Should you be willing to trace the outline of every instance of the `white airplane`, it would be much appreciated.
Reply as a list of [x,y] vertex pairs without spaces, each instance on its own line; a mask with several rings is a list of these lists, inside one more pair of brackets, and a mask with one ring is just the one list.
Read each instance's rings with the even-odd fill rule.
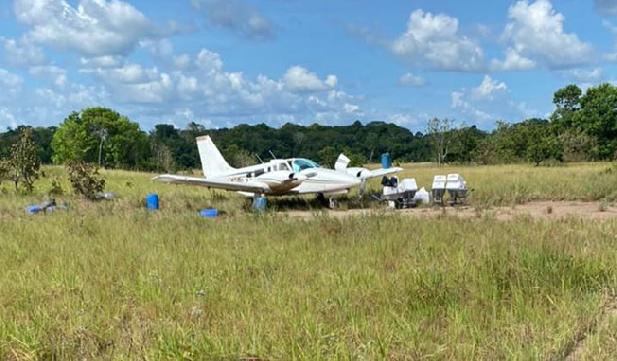
[[374,178],[402,171],[403,169],[399,167],[383,168],[371,170],[361,167],[352,167],[348,168],[348,164],[350,163],[350,159],[341,153],[335,163],[334,168],[337,171],[346,173],[355,177],[363,181]]
[[353,174],[343,170],[336,170],[323,168],[313,161],[302,158],[274,159],[268,162],[241,168],[233,168],[225,160],[209,136],[196,137],[197,144],[203,171],[204,177],[196,177],[166,174],[157,176],[153,180],[171,183],[187,184],[238,192],[246,197],[267,196],[279,196],[309,194],[316,194],[320,197],[327,195],[342,194],[347,193],[350,188],[357,186],[370,178],[400,171],[402,168],[390,168],[381,172],[365,170]]

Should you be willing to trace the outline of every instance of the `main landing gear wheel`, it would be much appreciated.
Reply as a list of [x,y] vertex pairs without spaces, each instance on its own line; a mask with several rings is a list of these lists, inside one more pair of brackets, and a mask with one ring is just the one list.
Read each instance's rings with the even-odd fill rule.
[[322,193],[317,193],[316,199],[319,204],[323,207],[331,208],[332,209],[337,208],[338,204],[337,200],[333,198],[326,198],[324,194]]

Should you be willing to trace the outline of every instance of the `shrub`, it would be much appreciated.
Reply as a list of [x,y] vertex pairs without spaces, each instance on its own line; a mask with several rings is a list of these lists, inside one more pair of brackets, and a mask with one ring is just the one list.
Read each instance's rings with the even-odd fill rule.
[[38,155],[38,150],[33,138],[33,133],[31,128],[23,128],[19,135],[19,140],[11,146],[10,158],[8,162],[8,178],[14,182],[16,190],[18,191],[20,184],[27,193],[32,193],[34,181],[40,177],[40,161]]
[[0,161],[0,184],[5,180],[7,180],[9,176],[9,165],[7,161],[1,160]]
[[54,196],[63,195],[64,191],[62,187],[58,178],[52,178],[50,188],[47,192],[49,196]]
[[103,191],[105,187],[105,180],[98,172],[98,167],[82,161],[71,161],[66,164],[70,183],[75,193],[83,196],[88,199],[93,200],[97,199],[97,194]]

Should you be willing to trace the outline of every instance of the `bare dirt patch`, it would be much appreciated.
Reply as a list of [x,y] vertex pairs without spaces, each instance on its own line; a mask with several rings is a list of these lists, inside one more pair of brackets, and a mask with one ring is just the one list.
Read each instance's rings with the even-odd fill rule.
[[310,218],[319,215],[324,215],[341,218],[352,216],[356,216],[380,214],[398,214],[411,217],[428,218],[442,216],[456,216],[466,218],[479,218],[487,216],[502,220],[509,220],[520,217],[528,217],[546,219],[560,219],[566,217],[576,217],[601,220],[612,219],[617,219],[617,207],[599,202],[575,201],[534,201],[528,203],[512,206],[504,206],[485,208],[478,208],[470,206],[442,207],[422,207],[401,210],[385,209],[320,210],[316,212],[312,211],[294,210],[280,213],[295,218]]

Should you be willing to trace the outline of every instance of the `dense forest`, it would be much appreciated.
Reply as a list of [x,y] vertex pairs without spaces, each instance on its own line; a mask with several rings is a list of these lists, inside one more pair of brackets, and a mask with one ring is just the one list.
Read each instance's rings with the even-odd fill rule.
[[[454,121],[446,119],[427,119],[426,131],[414,133],[406,128],[382,122],[372,122],[364,125],[357,121],[347,126],[328,126],[315,124],[308,126],[288,124],[275,128],[264,125],[239,125],[232,128],[207,129],[199,124],[191,123],[184,129],[178,129],[171,125],[158,124],[149,132],[142,131],[138,124],[110,109],[102,108],[90,108],[70,114],[58,127],[36,127],[32,129],[42,163],[63,163],[70,160],[82,160],[114,168],[122,168],[171,171],[181,169],[199,168],[199,159],[194,138],[208,133],[231,164],[237,166],[253,163],[259,158],[300,156],[312,159],[330,167],[340,152],[346,153],[355,164],[376,161],[381,153],[388,151],[397,162],[422,161],[491,163],[530,162],[537,164],[549,162],[595,160],[614,160],[617,152],[617,88],[609,83],[587,89],[584,94],[577,85],[570,85],[554,93],[555,110],[549,119],[529,119],[516,123],[498,122],[494,130],[484,131],[474,127],[457,127]],[[24,125],[0,134],[0,159],[8,157],[11,144],[15,143]]]

